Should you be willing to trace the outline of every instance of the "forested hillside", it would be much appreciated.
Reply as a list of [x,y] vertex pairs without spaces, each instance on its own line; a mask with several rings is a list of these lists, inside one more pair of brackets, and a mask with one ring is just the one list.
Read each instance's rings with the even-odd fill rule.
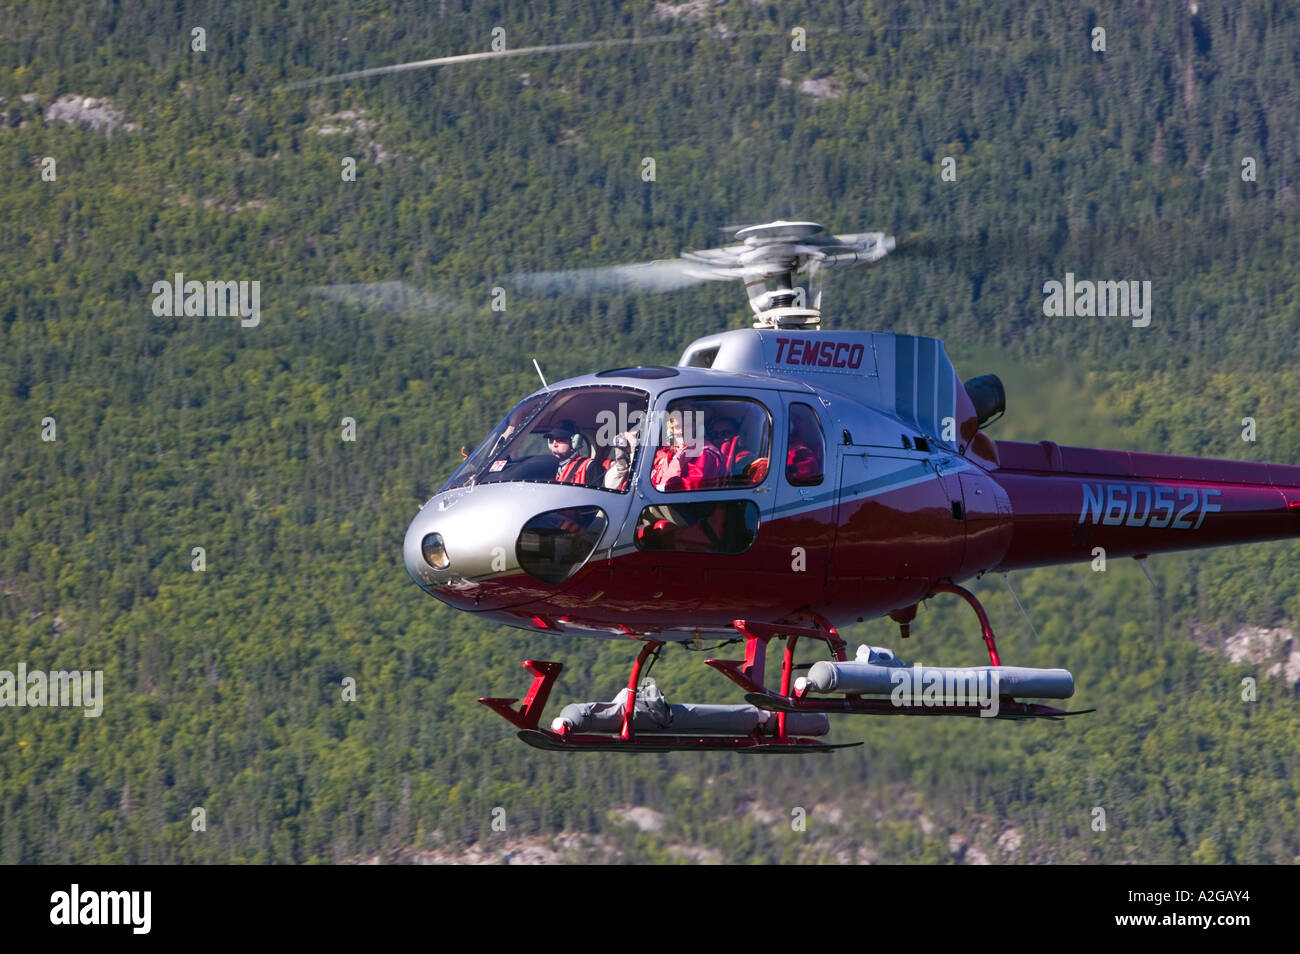
[[[1009,409],[993,436],[1300,463],[1300,11],[1288,2],[986,3],[428,3],[285,0],[279,4],[0,3],[0,595],[0,668],[104,670],[103,717],[62,709],[0,709],[0,862],[320,862],[500,854],[527,844],[573,860],[1289,862],[1300,856],[1300,692],[1284,671],[1228,659],[1223,642],[1244,626],[1291,627],[1300,616],[1300,544],[1273,544],[1152,559],[1153,587],[1133,560],[1013,574],[1024,616],[1001,577],[979,582],[1006,662],[1070,668],[1093,715],[1057,724],[885,719],[837,722],[834,739],[867,743],[825,759],[680,755],[567,757],[528,749],[474,697],[522,693],[524,655],[566,662],[554,702],[612,696],[625,679],[630,650],[485,626],[426,597],[408,580],[399,549],[409,518],[508,408],[536,387],[535,358],[551,381],[604,367],[674,362],[693,337],[746,323],[747,308],[731,286],[649,295],[491,298],[508,273],[654,259],[725,241],[720,225],[805,216],[840,232],[883,230],[900,237],[900,253],[871,268],[836,274],[827,294],[828,325],[941,336],[965,377],[994,371],[1008,383]],[[982,649],[966,609],[943,597],[924,606],[908,645],[883,621],[846,631],[924,662],[978,660]],[[1045,316],[1043,284],[1066,277],[1152,282],[1151,321]],[[260,319],[158,315],[154,283],[185,279],[260,282]],[[490,49],[497,27],[508,48],[639,38],[655,42],[566,50],[303,87],[302,82],[371,67]],[[655,672],[670,698],[732,702],[734,689],[691,653],[671,651]],[[338,287],[392,281],[387,295]],[[1257,700],[1242,701],[1245,676],[1258,679]]]

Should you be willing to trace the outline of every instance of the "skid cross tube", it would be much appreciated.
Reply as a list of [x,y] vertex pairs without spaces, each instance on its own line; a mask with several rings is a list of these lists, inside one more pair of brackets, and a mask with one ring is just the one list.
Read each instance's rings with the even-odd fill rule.
[[[737,620],[732,625],[746,638],[746,656],[744,661],[706,660],[707,664],[721,672],[745,690],[747,701],[752,694],[769,699],[772,695],[764,684],[765,651],[769,640],[785,636],[779,696],[789,698],[794,665],[794,650],[801,636],[826,642],[834,658],[839,661],[846,661],[846,644],[829,621],[816,614],[807,614],[820,629]],[[777,709],[777,739],[787,739],[786,722],[787,710]]]
[[787,653],[783,662],[782,685],[787,686],[792,665],[793,647],[800,637],[816,639],[826,642],[838,661],[846,661],[845,644],[833,627],[823,630],[735,619],[732,624],[746,640],[746,656],[744,661],[709,659],[705,663],[722,673],[747,691],[764,691],[765,649],[771,639],[784,637],[787,642]]
[[986,612],[979,601],[971,592],[960,586],[948,583],[939,583],[932,589],[931,595],[939,593],[951,593],[962,597],[972,608],[978,617],[982,631],[982,635],[988,651],[991,665],[1001,666],[995,643],[994,634]]
[[624,709],[623,720],[620,737],[629,742],[633,741],[635,737],[633,725],[634,721],[638,682],[643,666],[650,656],[657,653],[662,646],[663,642],[649,641],[641,650],[632,667],[628,684],[628,695]]

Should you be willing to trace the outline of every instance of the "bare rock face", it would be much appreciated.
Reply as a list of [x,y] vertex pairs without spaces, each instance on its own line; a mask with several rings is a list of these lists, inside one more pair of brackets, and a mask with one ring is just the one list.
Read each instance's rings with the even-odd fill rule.
[[687,21],[701,19],[708,11],[713,0],[687,0],[689,1],[675,5],[663,2],[656,2],[652,10],[653,17],[660,20],[672,20],[680,18]]
[[105,98],[81,97],[74,94],[65,94],[45,108],[44,118],[46,122],[61,121],[67,123],[85,123],[93,129],[106,129],[111,130],[119,128],[130,131],[138,129],[137,124],[124,122],[124,113],[114,107],[110,100]]
[[644,806],[630,806],[614,809],[613,813],[622,820],[633,825],[641,832],[657,832],[663,829],[664,821],[664,816],[659,812]]
[[832,76],[818,79],[807,78],[802,81],[799,88],[801,92],[815,100],[836,99],[841,98],[844,94],[843,86]]
[[1262,671],[1265,677],[1282,677],[1290,686],[1300,680],[1300,650],[1297,646],[1293,631],[1284,627],[1269,629],[1261,627],[1245,627],[1232,635],[1223,643],[1222,650],[1229,660],[1235,663],[1267,667]]
[[364,110],[356,109],[348,109],[323,116],[321,121],[311,127],[312,131],[321,136],[342,136],[349,137],[363,145],[362,152],[368,156],[373,164],[380,165],[395,158],[397,154],[387,150],[383,145],[375,140],[372,135],[378,127],[378,122],[368,116]]

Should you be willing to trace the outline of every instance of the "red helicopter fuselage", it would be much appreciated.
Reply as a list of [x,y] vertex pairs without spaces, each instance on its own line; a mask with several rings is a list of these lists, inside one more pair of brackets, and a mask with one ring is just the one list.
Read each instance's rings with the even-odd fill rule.
[[[937,339],[865,332],[745,330],[711,336],[691,344],[676,368],[623,369],[557,383],[520,404],[416,517],[407,533],[404,554],[410,575],[428,592],[454,607],[506,624],[549,633],[678,641],[730,634],[737,618],[785,623],[809,617],[840,626],[893,613],[900,620],[938,587],[998,571],[1300,536],[1300,467],[990,440],[981,429],[993,412],[985,393],[962,384]],[[678,410],[696,421],[695,447],[702,461],[721,460],[708,474],[668,481],[660,425]],[[557,428],[572,431],[584,483],[560,482],[562,460],[544,453]],[[623,481],[604,476],[625,465]]]

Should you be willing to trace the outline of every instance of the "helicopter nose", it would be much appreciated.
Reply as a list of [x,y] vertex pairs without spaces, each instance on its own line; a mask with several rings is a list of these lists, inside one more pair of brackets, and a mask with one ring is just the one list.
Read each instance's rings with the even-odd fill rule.
[[409,575],[425,591],[459,608],[468,609],[482,608],[485,578],[493,573],[494,554],[497,571],[504,570],[505,537],[484,527],[473,528],[460,512],[460,500],[441,494],[428,502],[408,527],[403,546],[403,557]]
[[611,523],[606,511],[586,500],[576,501],[570,486],[503,484],[448,492],[435,496],[421,509],[406,531],[403,550],[405,566],[413,580],[429,594],[457,608],[471,611],[507,608],[552,596],[591,559]]

